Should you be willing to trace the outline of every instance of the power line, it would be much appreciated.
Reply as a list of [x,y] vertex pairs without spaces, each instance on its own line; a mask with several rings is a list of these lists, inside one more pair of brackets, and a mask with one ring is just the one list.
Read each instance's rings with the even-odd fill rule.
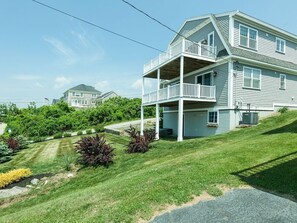
[[140,41],[133,39],[129,37],[116,32],[98,25],[92,22],[90,22],[86,20],[71,14],[56,8],[36,0],[32,0],[33,2],[50,9],[65,15],[74,19],[78,20],[87,24],[95,27],[112,34],[125,39],[143,46],[160,52],[164,52],[164,51],[149,45]]

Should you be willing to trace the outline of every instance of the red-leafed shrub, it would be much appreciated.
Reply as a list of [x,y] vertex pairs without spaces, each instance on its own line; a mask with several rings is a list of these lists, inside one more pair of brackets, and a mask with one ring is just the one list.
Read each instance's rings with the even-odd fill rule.
[[80,155],[79,162],[84,165],[88,166],[92,166],[95,167],[101,165],[109,167],[109,164],[113,162],[113,158],[115,155],[113,151],[115,150],[108,144],[107,144],[105,139],[97,134],[96,136],[83,137],[78,141],[76,146],[76,150]]
[[144,153],[148,151],[150,147],[149,148],[149,144],[155,140],[156,133],[154,129],[144,130],[143,135],[144,136],[141,136],[139,131],[137,131],[135,127],[131,126],[130,125],[130,129],[126,131],[129,135],[131,139],[131,140],[128,145],[128,149],[125,151],[128,153]]
[[18,141],[14,138],[8,138],[6,141],[8,147],[14,151],[16,151],[20,149]]

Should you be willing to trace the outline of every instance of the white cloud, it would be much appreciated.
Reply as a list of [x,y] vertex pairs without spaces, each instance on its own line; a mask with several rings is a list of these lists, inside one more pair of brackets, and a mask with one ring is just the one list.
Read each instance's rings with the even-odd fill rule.
[[36,82],[35,85],[36,87],[40,88],[44,88],[44,87],[40,82]]
[[79,60],[78,57],[74,51],[69,47],[61,41],[55,38],[49,37],[45,37],[44,40],[45,41],[49,43],[53,48],[54,46],[55,51],[61,56],[65,58],[67,64],[73,64],[77,62]]
[[55,83],[54,88],[60,88],[66,85],[71,83],[72,81],[72,79],[71,78],[67,78],[63,76],[59,76],[61,77],[56,77],[55,79]]
[[104,80],[104,81],[97,82],[95,85],[95,88],[100,91],[103,92],[109,90],[110,90],[110,83],[108,81]]
[[[142,79],[138,79],[132,84],[132,88],[139,90],[142,89]],[[150,80],[146,79],[145,78],[144,84],[145,88],[149,88],[148,89],[152,88],[152,84]]]
[[37,80],[41,79],[41,76],[35,75],[18,75],[11,77],[16,80],[25,81],[30,81]]

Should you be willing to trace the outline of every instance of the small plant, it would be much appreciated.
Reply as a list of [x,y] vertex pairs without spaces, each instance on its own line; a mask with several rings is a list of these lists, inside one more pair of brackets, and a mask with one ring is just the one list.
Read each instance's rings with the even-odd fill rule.
[[78,131],[77,134],[78,135],[82,135],[84,133],[82,131]]
[[1,173],[0,176],[0,188],[6,187],[8,185],[12,183],[17,182],[32,175],[32,173],[30,169],[15,169],[17,170],[13,170],[6,173]]
[[279,108],[278,111],[278,112],[282,114],[287,112],[288,111],[288,107],[281,107],[283,108]]
[[131,139],[131,140],[128,145],[128,149],[125,151],[128,153],[144,153],[148,151],[150,147],[149,146],[150,143],[154,141],[156,134],[156,132],[152,129],[145,130],[143,136],[141,136],[139,131],[135,130],[137,129],[131,125],[129,130],[127,130],[127,132],[129,135]]
[[100,124],[98,124],[95,128],[96,133],[104,132],[104,124],[102,123]]
[[21,135],[17,136],[14,138],[17,140],[19,147],[19,149],[26,149],[28,147],[29,143],[27,138]]
[[8,161],[11,160],[10,154],[11,156],[12,152],[12,151],[5,142],[1,141],[0,142],[0,163],[3,163]]
[[89,130],[86,130],[86,134],[92,134],[92,130],[91,129],[87,129]]
[[67,171],[70,171],[72,166],[73,160],[70,156],[64,155],[63,158],[64,165],[64,169]]
[[7,139],[6,142],[9,148],[13,150],[14,152],[18,150],[19,150],[20,147],[19,146],[18,142],[15,138],[11,137]]
[[78,141],[76,146],[76,150],[80,155],[79,162],[84,165],[89,166],[91,166],[95,167],[101,165],[109,167],[109,164],[113,162],[113,158],[115,155],[113,151],[115,150],[107,143],[103,136],[99,136],[97,133],[96,136],[83,137]]
[[61,133],[57,133],[55,134],[54,134],[53,138],[56,139],[62,138],[63,134]]
[[44,139],[46,138],[37,136],[32,138],[31,138],[33,142],[37,143],[38,142],[42,142],[46,140]]
[[64,135],[62,136],[67,137],[71,137],[72,136],[71,133],[64,133]]

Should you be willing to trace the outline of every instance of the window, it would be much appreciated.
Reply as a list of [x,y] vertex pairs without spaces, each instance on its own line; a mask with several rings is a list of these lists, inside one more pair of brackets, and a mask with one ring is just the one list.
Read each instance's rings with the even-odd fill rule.
[[211,111],[209,112],[208,113],[208,123],[217,124],[218,122],[218,112],[216,111]]
[[208,34],[208,45],[210,48],[209,50],[208,48],[208,53],[212,54],[208,56],[213,56],[214,52],[214,32],[212,32]]
[[285,90],[286,88],[286,75],[284,74],[280,74],[280,89]]
[[96,98],[97,96],[97,94],[92,94],[92,98]]
[[285,40],[281,39],[276,37],[276,51],[281,53],[285,53],[285,48],[286,44]]
[[257,41],[258,31],[242,25],[240,25],[240,45],[246,47],[256,50],[257,48]]
[[211,86],[212,84],[212,78],[211,73],[207,73],[202,75],[196,76],[196,83],[198,84]]
[[243,83],[243,87],[259,89],[261,88],[261,70],[257,69],[250,68],[246,67],[244,67],[243,70],[243,76],[244,78]]

